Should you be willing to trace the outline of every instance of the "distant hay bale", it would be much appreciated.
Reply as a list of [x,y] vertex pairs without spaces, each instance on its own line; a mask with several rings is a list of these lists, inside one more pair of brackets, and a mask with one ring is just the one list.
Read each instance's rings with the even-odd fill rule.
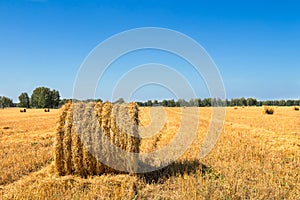
[[44,109],[44,112],[50,112],[50,111],[49,107],[48,109]]
[[271,115],[274,114],[275,111],[273,107],[271,107],[265,106],[263,109],[262,113],[265,114]]
[[292,108],[296,111],[299,111],[299,107],[296,106]]
[[233,108],[236,110],[239,108],[236,106]]
[[25,110],[27,109],[20,109],[20,113],[21,111],[22,113],[27,111]]
[[[130,169],[133,173],[137,165],[135,155],[124,161],[120,154],[116,153],[118,148],[127,152],[132,152],[139,153],[140,139],[139,140],[138,129],[139,122],[138,115],[138,106],[136,103],[122,104],[113,104],[109,102],[87,103],[71,103],[65,104],[62,108],[57,127],[54,150],[56,155],[54,156],[56,172],[60,175],[78,175],[82,177],[87,177],[91,175],[99,175],[105,173],[113,173],[118,172],[98,161],[100,160],[108,162],[113,160],[114,167],[118,169]],[[111,149],[107,149],[106,142],[113,144]]]

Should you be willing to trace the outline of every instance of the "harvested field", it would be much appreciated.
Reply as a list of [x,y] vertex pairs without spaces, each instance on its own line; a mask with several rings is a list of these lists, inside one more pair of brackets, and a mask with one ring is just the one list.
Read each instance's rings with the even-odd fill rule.
[[[42,110],[27,109],[27,113],[20,113],[18,109],[6,109],[0,110],[0,170],[1,177],[0,188],[0,195],[1,199],[92,199],[205,199],[297,199],[300,195],[300,113],[295,111],[290,107],[278,107],[273,115],[261,115],[261,107],[246,107],[242,109],[228,108],[224,128],[217,144],[211,153],[203,159],[198,159],[199,152],[206,132],[209,127],[211,108],[200,108],[199,125],[195,139],[189,149],[173,164],[156,172],[138,175],[106,173],[100,176],[96,175],[85,178],[75,175],[58,176],[53,154],[54,139],[56,134],[55,125],[60,115],[56,109],[47,114]],[[167,122],[162,125],[157,122],[158,130],[154,136],[140,141],[140,152],[151,152],[161,148],[168,144],[180,126],[181,108],[164,108]],[[140,126],[147,127],[150,123],[150,107],[140,108],[139,116]],[[108,120],[101,120],[101,127],[105,128],[108,124]],[[71,145],[71,151],[80,154],[83,149],[73,150]],[[69,140],[69,135],[63,140],[63,144],[67,144]],[[73,138],[71,133],[72,144],[80,141]],[[66,112],[66,119],[71,114]],[[162,120],[164,116],[156,116]],[[191,124],[195,116],[191,116]],[[115,140],[116,144],[124,144]]]

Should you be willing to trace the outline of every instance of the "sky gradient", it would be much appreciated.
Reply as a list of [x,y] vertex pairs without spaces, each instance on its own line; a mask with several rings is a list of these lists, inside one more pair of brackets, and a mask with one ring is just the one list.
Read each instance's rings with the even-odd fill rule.
[[[300,99],[300,11],[300,1],[255,1],[173,1],[169,0],[161,1],[121,1],[37,0],[5,0],[0,2],[0,96],[8,96],[17,102],[19,94],[25,91],[31,95],[33,89],[39,86],[45,86],[59,90],[62,98],[71,98],[75,79],[80,66],[89,53],[100,43],[115,34],[130,29],[144,27],[161,27],[175,30],[183,33],[197,41],[208,53],[217,65],[223,79],[228,98],[243,97],[254,97],[261,100],[270,99]],[[136,55],[121,64],[134,67],[136,59],[138,64],[164,60],[171,66],[179,70],[180,66],[175,64],[174,60],[171,56],[150,52]],[[151,99],[174,98],[172,94],[161,88],[152,87],[140,91],[140,95],[137,100]],[[100,91],[98,96],[107,100],[106,91]],[[204,92],[199,92],[200,98],[208,95]],[[193,73],[188,70],[182,70],[182,73]],[[116,74],[118,70],[117,66],[112,73]],[[146,59],[150,55],[151,59]]]

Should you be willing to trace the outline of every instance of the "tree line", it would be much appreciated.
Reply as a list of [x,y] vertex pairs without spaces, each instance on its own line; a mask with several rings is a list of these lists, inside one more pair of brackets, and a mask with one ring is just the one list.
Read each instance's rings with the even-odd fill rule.
[[59,91],[55,90],[51,90],[50,88],[44,87],[39,87],[35,89],[34,90],[30,98],[27,92],[23,92],[19,95],[18,100],[19,98],[19,104],[13,103],[13,100],[9,98],[4,96],[0,97],[0,107],[4,108],[7,107],[17,107],[32,108],[57,108],[59,107],[61,102],[60,100],[60,96]]
[[[215,98],[203,98],[205,99],[197,98],[193,98],[188,101],[184,99],[180,99],[176,100],[173,99],[157,101],[159,100],[150,100],[143,102],[136,102],[141,106],[153,106],[176,107],[200,107],[223,106],[300,106],[300,100],[270,100],[260,101],[254,98],[243,98],[236,98],[223,100]],[[0,97],[0,107],[15,107],[17,106],[27,108],[56,108],[60,107],[66,103],[70,101],[77,101],[79,100],[65,99],[60,99],[59,91],[55,90],[45,87],[37,87],[32,94],[30,98],[28,93],[24,92],[19,95],[19,103],[17,104],[13,103],[13,100],[9,98],[4,96]],[[125,103],[124,99],[121,98],[113,103]],[[101,99],[87,99],[86,102],[95,101],[101,101]]]
[[137,103],[141,106],[154,106],[175,107],[201,107],[222,106],[300,106],[300,100],[270,100],[260,101],[254,98],[247,98],[241,97],[243,98],[236,98],[223,100],[215,98],[206,98],[202,99],[198,98],[191,99],[187,101],[183,99],[178,99],[177,101],[173,99],[169,100],[164,100],[160,101],[156,100],[150,100],[143,102],[139,102]]

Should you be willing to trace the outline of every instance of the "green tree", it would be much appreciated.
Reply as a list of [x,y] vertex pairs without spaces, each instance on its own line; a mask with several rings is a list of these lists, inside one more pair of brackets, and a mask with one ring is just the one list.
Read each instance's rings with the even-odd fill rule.
[[257,100],[253,98],[247,98],[246,102],[247,100],[247,106],[256,106],[257,104]]
[[205,100],[204,98],[202,102],[204,107],[208,107],[212,106],[212,99],[210,98],[205,98]]
[[188,106],[189,106],[189,103],[184,99],[178,99],[177,103],[178,102],[179,103],[181,107]]
[[242,106],[246,106],[247,104],[247,102],[245,98],[243,97],[239,99],[239,105]]
[[163,100],[162,102],[162,106],[167,107],[168,105],[168,101],[167,100]]
[[30,104],[30,100],[28,94],[25,92],[23,92],[23,94],[22,92],[18,98],[19,98],[19,107],[22,107],[29,108]]
[[193,107],[197,105],[197,101],[196,103],[195,99],[191,98],[189,101],[189,106]]
[[176,105],[175,101],[174,100],[173,98],[172,100],[168,100],[168,105],[166,106],[171,107],[175,107]]
[[202,106],[202,102],[200,98],[195,98],[194,101],[194,106],[201,107]]
[[30,103],[32,107],[39,108],[52,108],[57,107],[59,106],[60,96],[58,91],[54,90],[51,91],[49,88],[43,87],[37,87],[33,92],[30,99]]
[[148,106],[152,106],[153,104],[151,100],[148,100],[146,104]]
[[1,97],[0,95],[0,107],[5,108],[6,107],[10,107],[14,105],[13,102],[13,100],[7,97],[3,96]]
[[51,105],[52,103],[51,107],[53,108],[57,108],[59,106],[60,100],[60,95],[58,91],[56,90],[52,90],[51,93]]

